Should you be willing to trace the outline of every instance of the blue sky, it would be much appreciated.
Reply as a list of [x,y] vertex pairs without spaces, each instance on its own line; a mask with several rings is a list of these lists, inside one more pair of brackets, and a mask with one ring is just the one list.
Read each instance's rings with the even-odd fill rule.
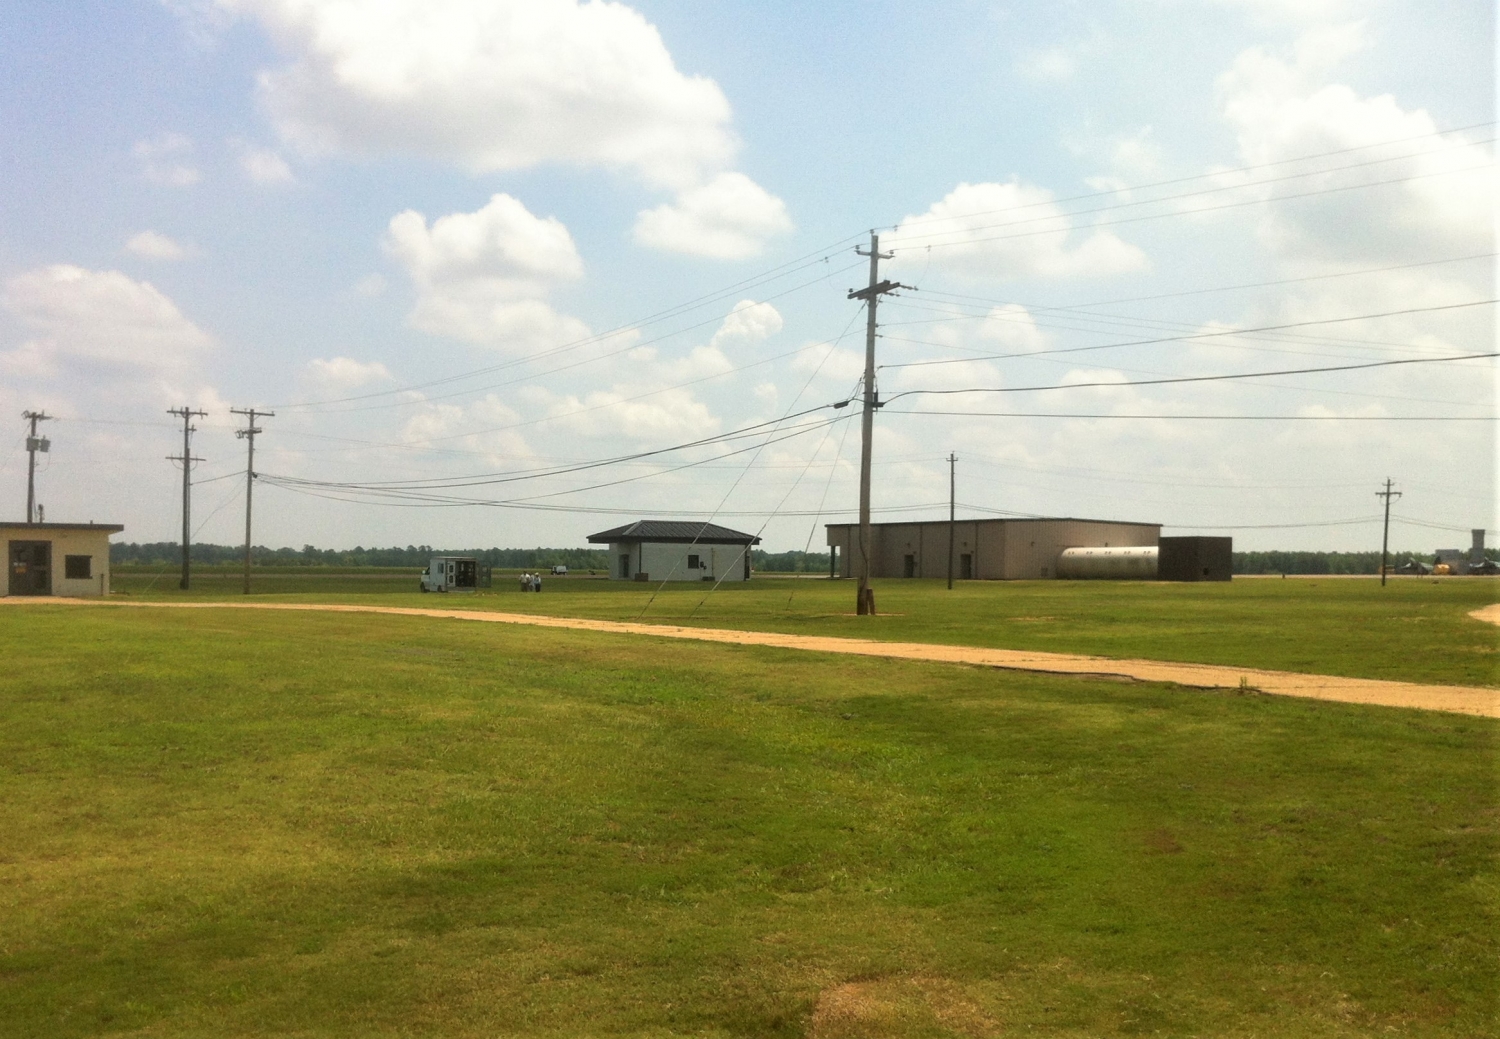
[[[24,511],[23,408],[58,414],[38,485],[50,518],[125,522],[127,540],[171,540],[177,529],[169,406],[200,406],[199,540],[238,541],[243,451],[229,406],[274,405],[258,455],[257,541],[272,544],[564,545],[634,515],[715,515],[781,548],[822,547],[821,521],[845,521],[855,503],[858,437],[826,410],[799,437],[708,446],[579,473],[536,476],[540,471],[696,441],[849,396],[858,377],[863,318],[844,292],[861,281],[855,238],[877,226],[897,253],[890,274],[919,288],[882,308],[881,362],[942,364],[881,370],[880,391],[1024,387],[1299,368],[1494,351],[1493,200],[1494,25],[1492,5],[1160,0],[1108,4],[672,3],[254,0],[0,5],[0,410],[17,417],[0,454],[0,501]],[[1415,550],[1465,542],[1469,526],[1496,528],[1495,453],[1493,363],[1471,361],[1210,384],[907,397],[879,416],[876,518],[941,514],[949,450],[959,453],[959,499],[969,514],[1060,514],[1160,521],[1176,532],[1232,533],[1241,548],[1358,548],[1378,542],[1375,490],[1388,475],[1404,490],[1393,541]],[[359,489],[373,482],[450,479],[508,473],[507,483],[444,490],[450,496],[526,502],[536,508],[400,502]],[[1099,419],[895,413],[907,410],[1091,414]]]

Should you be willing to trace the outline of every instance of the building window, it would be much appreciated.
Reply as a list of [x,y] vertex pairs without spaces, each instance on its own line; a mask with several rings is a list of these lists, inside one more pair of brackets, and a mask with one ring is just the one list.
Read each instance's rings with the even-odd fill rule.
[[688,556],[687,567],[690,569],[700,569],[700,556],[695,554],[691,554]]
[[92,556],[86,555],[65,555],[65,579],[92,579],[91,567]]

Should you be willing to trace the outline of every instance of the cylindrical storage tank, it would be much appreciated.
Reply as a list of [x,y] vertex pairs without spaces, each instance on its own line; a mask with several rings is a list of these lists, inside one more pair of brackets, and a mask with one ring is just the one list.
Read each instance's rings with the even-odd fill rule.
[[1122,579],[1155,580],[1158,573],[1158,548],[1154,546],[1132,546],[1128,547],[1075,547],[1064,549],[1058,557],[1056,568],[1057,577],[1065,579]]

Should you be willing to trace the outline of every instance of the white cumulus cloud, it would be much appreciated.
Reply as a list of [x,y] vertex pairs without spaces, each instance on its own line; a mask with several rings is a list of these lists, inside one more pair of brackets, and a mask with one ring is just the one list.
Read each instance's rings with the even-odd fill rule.
[[35,334],[2,357],[10,368],[41,375],[86,363],[85,372],[102,365],[128,369],[168,372],[185,368],[213,343],[209,336],[181,313],[173,302],[148,282],[135,280],[118,271],[96,271],[69,265],[53,265],[12,276],[0,294],[0,305]]
[[170,186],[183,187],[193,185],[201,179],[201,173],[193,163],[194,147],[192,141],[183,134],[172,132],[165,132],[152,138],[137,141],[131,150],[140,165],[143,175],[152,182]]
[[529,403],[539,408],[552,420],[547,427],[590,437],[624,438],[637,443],[664,444],[707,436],[720,430],[720,422],[705,403],[697,399],[686,388],[673,388],[654,392],[644,397],[623,385],[582,395],[558,394],[541,387],[527,387],[522,393]]
[[409,209],[391,219],[384,243],[385,250],[405,267],[419,293],[409,323],[426,332],[479,344],[516,349],[553,345],[589,334],[583,322],[555,311],[544,297],[556,284],[581,277],[583,265],[567,228],[555,218],[537,218],[513,197],[499,193],[477,212],[448,214],[429,224],[423,215]]
[[[1262,238],[1287,259],[1351,262],[1419,260],[1492,251],[1495,177],[1488,150],[1458,134],[1437,135],[1437,122],[1423,109],[1404,109],[1391,94],[1363,97],[1347,85],[1324,82],[1338,61],[1366,45],[1360,23],[1310,30],[1288,54],[1276,54],[1257,47],[1243,52],[1217,82],[1223,115],[1236,134],[1246,164],[1282,163],[1324,153],[1359,151],[1327,166],[1385,158],[1394,159],[1357,174],[1333,172],[1298,179],[1296,191],[1303,194],[1365,181],[1402,181],[1362,190],[1339,190],[1266,207],[1258,229]],[[1316,168],[1316,163],[1286,167],[1297,173]]]
[[1072,217],[1054,201],[1051,191],[1015,180],[1006,183],[962,183],[923,214],[905,217],[894,234],[883,240],[882,245],[915,252],[930,246],[933,266],[961,276],[996,278],[1034,278],[1053,279],[1106,276],[1142,270],[1149,265],[1143,251],[1108,231],[1076,228]]
[[758,255],[769,238],[792,231],[793,225],[782,200],[766,191],[744,174],[731,172],[720,174],[708,182],[680,192],[675,201],[639,213],[633,232],[637,242],[654,248],[719,259],[741,259]]
[[550,162],[632,169],[654,184],[683,188],[702,179],[703,171],[725,167],[736,150],[727,100],[713,80],[680,72],[655,27],[638,12],[620,3],[567,0],[387,0],[379,4],[298,0],[221,0],[221,6],[257,19],[289,59],[286,65],[259,74],[259,97],[285,139],[313,153],[415,155],[449,161],[476,172],[519,169]]
[[133,236],[126,243],[126,249],[137,256],[147,259],[173,261],[183,259],[187,254],[186,248],[167,236],[152,230],[145,230]]
[[323,387],[340,390],[360,388],[374,383],[392,381],[393,376],[382,362],[363,362],[347,357],[335,357],[327,359],[314,359],[307,364],[307,372],[312,381]]
[[741,299],[734,307],[713,336],[709,345],[716,348],[737,343],[755,342],[763,340],[780,332],[784,324],[782,316],[772,304]]
[[1044,82],[1063,82],[1073,78],[1077,70],[1077,56],[1065,47],[1052,47],[1024,54],[1017,63],[1017,71],[1023,78]]
[[285,159],[273,149],[260,147],[235,137],[229,142],[238,154],[238,161],[242,172],[246,178],[255,183],[265,185],[281,185],[294,183],[295,177]]

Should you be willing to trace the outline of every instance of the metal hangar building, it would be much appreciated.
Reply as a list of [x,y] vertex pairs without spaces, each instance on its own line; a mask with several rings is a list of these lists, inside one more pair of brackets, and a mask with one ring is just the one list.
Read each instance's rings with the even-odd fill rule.
[[[954,522],[953,571],[955,579],[1013,580],[1058,578],[1058,562],[1064,551],[1073,548],[1150,548],[1154,557],[1160,538],[1161,524],[1069,518],[1000,518]],[[871,573],[873,577],[945,578],[948,572],[949,521],[871,524]],[[827,542],[833,554],[831,571],[849,578],[859,573],[859,524],[831,524],[827,526]],[[1155,558],[1151,564],[1149,579],[1155,577]]]

